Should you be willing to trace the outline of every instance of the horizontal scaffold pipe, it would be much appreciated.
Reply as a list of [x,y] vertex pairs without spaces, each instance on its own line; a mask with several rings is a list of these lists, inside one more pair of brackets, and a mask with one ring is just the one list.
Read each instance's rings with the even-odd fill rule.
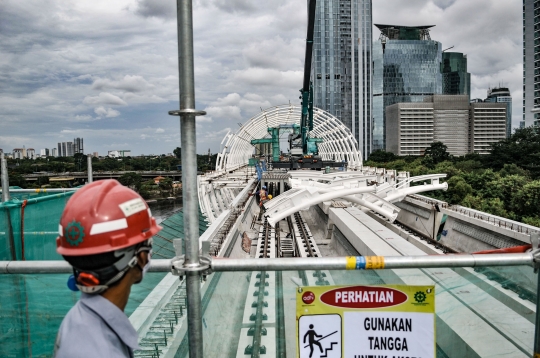
[[[76,191],[80,189],[81,188],[40,188],[38,189],[9,189],[10,194],[11,193],[52,193],[67,192]],[[2,192],[2,189],[0,189],[0,192]]]
[[[216,272],[239,271],[284,271],[307,270],[344,270],[432,268],[476,267],[497,266],[533,266],[534,261],[532,252],[525,253],[505,254],[468,254],[409,256],[359,256],[308,258],[238,259],[211,258],[211,269]],[[21,274],[72,273],[72,268],[66,261],[0,261],[0,274]],[[151,260],[150,272],[171,272],[171,260],[165,259]]]

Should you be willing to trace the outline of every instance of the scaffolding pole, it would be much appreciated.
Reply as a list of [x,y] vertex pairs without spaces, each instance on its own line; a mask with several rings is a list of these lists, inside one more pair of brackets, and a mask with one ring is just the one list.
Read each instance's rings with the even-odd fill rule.
[[[0,155],[1,181],[2,191],[2,202],[7,203],[10,199],[9,181],[9,177],[6,157],[5,159],[3,151]],[[8,207],[4,207],[5,213],[5,220],[10,251],[11,257],[14,260],[16,260],[15,240],[14,237],[10,211]]]
[[180,110],[169,111],[169,115],[180,116],[181,143],[182,153],[182,176],[185,242],[185,260],[182,265],[187,269],[186,277],[187,315],[189,346],[189,357],[194,358],[203,358],[203,341],[200,285],[201,279],[199,249],[199,228],[197,174],[196,141],[196,133],[195,116],[207,114],[195,109],[194,55],[193,50],[193,27],[192,0],[177,0],[178,47],[180,104]]
[[93,155],[89,154],[87,156],[87,167],[88,183],[92,183],[93,181],[93,175],[92,160],[92,156]]
[[9,189],[9,180],[7,166],[7,162],[4,156],[4,152],[0,153],[1,175],[2,197],[2,202],[6,202],[10,200]]
[[[307,258],[278,258],[256,259],[238,259],[212,258],[210,266],[212,272],[265,271],[333,270],[408,269],[436,268],[478,267],[501,266],[534,266],[535,260],[532,252],[525,253],[491,254],[424,255],[420,256],[358,256]],[[67,262],[59,260],[55,261],[0,261],[0,274],[71,273],[71,267]],[[193,267],[186,264],[183,268],[175,267],[175,259],[152,259],[149,272],[171,272],[171,267],[174,274],[178,271],[188,271]]]

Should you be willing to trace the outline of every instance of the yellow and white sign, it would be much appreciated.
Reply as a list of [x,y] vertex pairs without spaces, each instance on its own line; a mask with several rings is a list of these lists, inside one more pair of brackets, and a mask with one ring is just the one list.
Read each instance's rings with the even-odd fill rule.
[[297,291],[297,357],[304,358],[435,358],[435,297],[434,286],[378,285],[376,286],[329,286],[299,287]]

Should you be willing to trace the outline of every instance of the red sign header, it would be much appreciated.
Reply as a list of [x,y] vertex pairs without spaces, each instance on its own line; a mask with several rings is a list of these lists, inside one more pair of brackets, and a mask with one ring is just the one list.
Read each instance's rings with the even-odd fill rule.
[[401,304],[407,301],[408,298],[406,294],[396,289],[384,287],[356,286],[352,286],[350,287],[343,287],[328,291],[321,295],[320,300],[324,303],[331,306],[347,308],[378,308],[394,306]]

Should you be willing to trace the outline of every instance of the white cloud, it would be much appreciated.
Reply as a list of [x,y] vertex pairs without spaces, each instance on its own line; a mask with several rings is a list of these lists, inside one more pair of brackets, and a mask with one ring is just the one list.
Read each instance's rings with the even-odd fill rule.
[[163,133],[166,131],[162,128],[157,128],[155,132],[155,133],[160,134],[158,133]]
[[168,19],[176,19],[176,4],[174,1],[166,0],[137,0],[137,8],[136,13],[142,16],[147,17],[152,17]]
[[102,92],[97,96],[88,96],[84,98],[83,103],[87,105],[127,105],[127,103],[119,97],[107,92]]
[[213,106],[205,108],[206,112],[213,117],[228,120],[242,120],[241,111],[238,106]]
[[75,115],[75,117],[73,117],[72,121],[77,122],[87,122],[95,120],[93,119],[95,118],[89,115]]
[[122,79],[118,80],[114,80],[99,78],[94,81],[92,85],[92,90],[108,90],[113,89],[120,90],[128,92],[140,92],[146,89],[155,87],[147,82],[142,76],[134,75],[125,75]]
[[94,108],[94,112],[97,114],[98,118],[99,119],[103,117],[110,118],[118,117],[120,114],[120,112],[111,108],[106,108],[102,106],[101,106]]
[[213,122],[213,120],[211,116],[206,115],[204,116],[198,116],[196,117],[196,121],[198,124],[201,123],[209,123]]

